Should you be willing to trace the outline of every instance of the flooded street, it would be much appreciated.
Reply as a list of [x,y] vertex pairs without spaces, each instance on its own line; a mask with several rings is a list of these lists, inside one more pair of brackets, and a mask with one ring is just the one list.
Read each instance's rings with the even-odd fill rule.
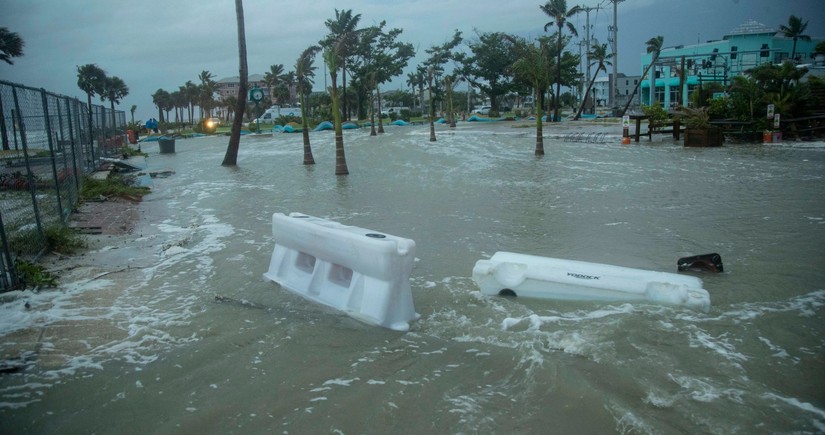
[[[553,126],[545,127],[545,157],[533,157],[535,129],[461,123],[454,131],[439,125],[437,142],[430,142],[427,126],[387,127],[387,134],[370,138],[368,129],[344,132],[349,176],[336,178],[332,132],[311,133],[316,165],[304,167],[301,134],[242,138],[237,169],[220,167],[228,137],[177,140],[175,154],[158,154],[157,143],[144,143],[149,168],[174,170],[170,178],[155,178],[153,192],[140,204],[145,217],[127,243],[103,243],[62,280],[61,288],[0,305],[0,335],[4,348],[32,342],[27,369],[0,376],[0,432],[7,433],[709,433],[825,433],[825,142],[793,142],[689,150],[670,140],[621,146],[617,130],[603,143],[571,142]],[[263,280],[272,252],[271,215],[300,212],[415,240],[417,259],[410,279],[415,307],[421,317],[406,334],[366,325]],[[711,297],[710,313],[642,303],[566,302],[483,296],[470,277],[475,261],[491,257],[498,250],[676,273],[677,258],[718,251],[724,262],[723,274],[700,274]]]

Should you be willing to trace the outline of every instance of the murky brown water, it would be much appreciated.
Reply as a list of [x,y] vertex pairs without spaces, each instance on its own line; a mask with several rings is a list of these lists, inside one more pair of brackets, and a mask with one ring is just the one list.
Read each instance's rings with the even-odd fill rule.
[[[752,433],[825,431],[825,318],[825,143],[726,146],[718,149],[685,149],[673,142],[627,146],[568,142],[550,126],[545,158],[533,158],[534,130],[464,124],[451,133],[440,127],[438,141],[430,144],[426,127],[390,127],[386,135],[369,138],[367,130],[345,132],[350,176],[335,178],[332,134],[312,134],[317,166],[303,167],[300,134],[243,139],[238,169],[220,168],[227,138],[179,139],[175,155],[158,155],[156,144],[144,144],[150,167],[175,169],[175,176],[155,180],[155,192],[142,204],[148,217],[132,247],[108,251],[133,268],[97,279],[67,283],[61,295],[32,301],[53,307],[36,319],[20,317],[22,322],[46,326],[39,361],[23,372],[0,376],[0,427],[4,433],[478,433]],[[406,334],[364,325],[342,314],[311,303],[261,279],[272,249],[270,214],[297,211],[416,240],[417,261],[411,277],[416,310],[423,316]],[[574,303],[481,296],[470,277],[474,263],[500,250],[675,272],[679,256],[720,252],[726,273],[702,276],[713,303],[709,314],[646,304]],[[215,303],[216,294],[239,302]],[[106,301],[92,309],[80,301]],[[21,314],[6,306],[4,316]],[[4,334],[5,341],[24,333]]]

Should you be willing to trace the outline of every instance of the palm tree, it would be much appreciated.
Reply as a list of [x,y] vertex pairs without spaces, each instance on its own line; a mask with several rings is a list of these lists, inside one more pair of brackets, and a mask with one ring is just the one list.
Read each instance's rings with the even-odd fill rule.
[[594,43],[588,53],[591,60],[591,66],[595,65],[597,66],[592,78],[590,80],[586,90],[585,95],[575,116],[574,119],[579,119],[583,110],[587,98],[586,97],[589,93],[595,81],[596,77],[600,71],[607,71],[606,67],[612,64],[610,60],[613,56],[613,54],[608,54],[607,44],[602,44]]
[[303,51],[296,62],[295,69],[296,83],[297,91],[301,106],[302,122],[302,131],[304,150],[304,155],[303,164],[308,165],[315,163],[310,144],[309,135],[307,107],[306,102],[306,95],[311,91],[313,84],[313,78],[317,67],[313,66],[315,57],[321,49],[319,46],[312,45]]
[[786,37],[793,39],[793,46],[791,56],[791,60],[795,59],[795,53],[798,40],[810,41],[810,36],[804,34],[808,24],[809,23],[794,15],[791,15],[788,20],[788,25],[780,25],[780,32]]
[[557,41],[558,49],[556,67],[557,65],[556,84],[556,91],[554,97],[554,120],[558,121],[560,119],[559,114],[559,101],[561,81],[562,68],[563,28],[566,26],[572,35],[577,36],[577,32],[574,25],[566,19],[573,17],[582,10],[579,6],[574,6],[568,10],[566,0],[550,0],[539,8],[553,20],[545,24],[544,29],[546,33],[548,28],[554,25],[557,27]]
[[188,117],[190,125],[193,123],[194,117],[194,106],[199,102],[200,98],[200,90],[198,86],[194,84],[191,80],[188,80],[181,89],[182,94],[185,96],[187,102],[188,108]]
[[[353,15],[351,9],[347,10],[341,10],[335,9],[335,19],[326,19],[325,26],[330,30],[330,34],[323,40],[318,43],[326,49],[336,46],[335,51],[339,53],[340,68],[342,72],[343,95],[346,99],[346,82],[347,60],[350,56],[358,43],[358,32],[357,27],[362,14]],[[343,104],[344,119],[349,119],[347,105]]]
[[101,96],[101,101],[110,101],[111,109],[112,128],[116,128],[115,110],[114,105],[120,103],[121,99],[129,94],[129,88],[122,79],[116,76],[111,77],[107,77],[104,83],[103,92]]
[[625,114],[633,100],[633,99],[641,84],[647,75],[649,71],[655,64],[660,54],[663,44],[663,36],[659,35],[650,39],[646,43],[646,49],[647,53],[652,53],[652,58],[650,64],[647,65],[641,77],[637,82],[632,92],[628,98],[627,102],[621,113],[622,117]]
[[248,71],[243,8],[242,0],[235,0],[238,37],[239,59],[239,90],[237,104],[235,108],[235,115],[230,135],[230,138],[222,166],[237,166],[237,157],[239,149],[240,135],[247,98],[247,91]]
[[[414,96],[416,94],[416,90],[419,86],[423,86],[423,82],[424,80],[423,75],[420,70],[416,70],[415,72],[411,72],[407,74],[407,79],[406,83],[410,88]],[[419,109],[421,106],[421,101],[419,98]],[[412,106],[415,108],[415,105]]]
[[544,156],[542,121],[545,90],[552,84],[552,60],[549,48],[549,42],[546,38],[539,40],[538,45],[524,43],[523,41],[512,40],[518,51],[518,59],[513,63],[512,68],[517,77],[530,83],[533,88],[539,92],[539,100],[536,106],[536,135],[535,156]]
[[78,87],[87,94],[88,113],[89,144],[93,160],[94,158],[93,135],[93,110],[91,100],[95,94],[102,95],[104,83],[106,80],[106,75],[104,71],[95,64],[88,64],[81,67],[77,67],[78,75]]
[[431,56],[425,61],[427,77],[427,83],[429,87],[429,110],[430,132],[430,141],[434,143],[437,139],[435,134],[434,121],[435,112],[432,91],[434,84],[440,75],[444,70],[443,65],[451,59],[455,59],[457,55],[451,51],[463,40],[460,31],[456,30],[451,40],[439,46],[433,46],[425,51]]
[[158,109],[159,118],[159,122],[164,123],[163,110],[165,106],[165,102],[170,96],[169,92],[162,89],[158,89],[155,93],[152,94],[152,98],[153,102]]
[[296,85],[296,73],[293,71],[289,71],[283,75],[283,81],[289,95],[288,99],[291,107],[295,107],[295,96],[293,93],[294,86]]
[[340,54],[336,49],[341,46],[337,44],[333,44],[324,50],[324,59],[329,71],[332,89],[332,102],[335,134],[336,156],[336,162],[335,175],[348,175],[348,170],[345,156],[343,138],[340,106],[337,83],[338,68],[341,68],[341,62]]
[[[198,77],[201,83],[198,89],[198,101],[200,108],[200,118],[202,119],[210,117],[213,104],[213,97],[214,93],[217,89],[217,84],[214,80],[214,75],[206,69],[200,73]],[[204,112],[206,112],[206,116],[204,118]]]
[[23,48],[25,44],[21,37],[15,32],[11,32],[7,27],[0,27],[0,59],[10,65],[13,65],[12,57],[19,57],[23,55]]
[[283,78],[284,74],[284,68],[283,64],[276,64],[270,66],[270,70],[264,74],[264,82],[267,86],[269,91],[270,99],[270,103],[275,103],[275,95],[274,90],[281,82]]
[[131,115],[131,121],[133,125],[134,123],[134,114],[137,108],[137,106],[133,104],[130,109]]

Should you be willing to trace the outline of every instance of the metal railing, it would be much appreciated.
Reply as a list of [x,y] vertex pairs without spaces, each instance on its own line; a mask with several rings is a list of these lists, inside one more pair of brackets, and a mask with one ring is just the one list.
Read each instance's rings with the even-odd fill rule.
[[47,248],[46,229],[53,225],[65,225],[78,202],[84,176],[98,168],[101,158],[119,155],[125,142],[126,115],[124,111],[113,111],[103,106],[93,105],[90,112],[87,104],[75,98],[0,80],[0,139],[2,146],[0,153],[0,258],[0,292],[15,289],[19,282],[14,260],[18,258],[32,260],[39,258]]

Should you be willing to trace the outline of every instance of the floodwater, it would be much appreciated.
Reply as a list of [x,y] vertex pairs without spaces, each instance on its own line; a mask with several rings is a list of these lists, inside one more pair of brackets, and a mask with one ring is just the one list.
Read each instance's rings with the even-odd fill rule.
[[[23,309],[23,299],[2,305],[2,341],[37,342],[25,370],[0,376],[0,433],[509,433],[825,433],[825,142],[723,146],[715,149],[688,149],[669,141],[620,146],[617,131],[604,143],[571,142],[550,125],[544,158],[533,157],[534,129],[495,125],[460,124],[454,131],[439,125],[437,142],[429,142],[427,126],[388,127],[385,135],[370,138],[368,130],[344,131],[350,176],[335,177],[332,132],[312,133],[316,166],[303,166],[300,134],[242,138],[238,168],[220,167],[228,137],[177,140],[177,153],[160,155],[154,143],[143,144],[150,168],[170,168],[175,175],[154,179],[154,191],[142,204],[145,218],[128,245],[103,247],[87,255],[93,271],[69,276],[58,290],[28,297],[32,310]],[[304,299],[262,279],[272,251],[271,214],[300,212],[411,239],[416,241],[416,262],[410,278],[415,306],[421,317],[406,334],[371,326]],[[712,298],[710,313],[642,303],[562,302],[483,296],[470,278],[474,263],[500,250],[672,272],[679,257],[714,252],[721,254],[726,272],[700,275]]]

